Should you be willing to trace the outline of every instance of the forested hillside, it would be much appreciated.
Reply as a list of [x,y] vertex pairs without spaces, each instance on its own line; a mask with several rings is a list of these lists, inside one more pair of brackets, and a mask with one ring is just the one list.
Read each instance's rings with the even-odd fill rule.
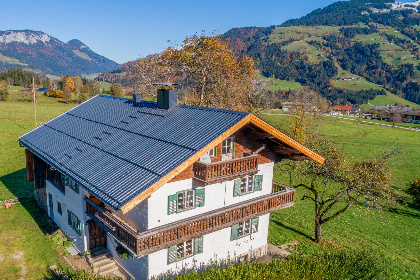
[[322,9],[318,9],[299,19],[288,20],[281,25],[261,28],[251,27],[231,29],[223,35],[224,40],[230,38],[231,48],[240,55],[246,54],[258,61],[258,68],[263,76],[284,80],[292,80],[317,91],[334,103],[342,103],[359,104],[364,103],[378,95],[385,95],[388,91],[415,103],[420,104],[419,66],[420,18],[416,2],[397,6],[393,1],[380,0],[372,1],[353,0],[344,2],[336,2]]
[[[420,104],[420,2],[398,3],[388,0],[353,0],[334,3],[322,9],[318,9],[301,18],[289,20],[279,26],[234,28],[222,35],[222,40],[229,40],[229,46],[238,56],[247,55],[253,58],[264,81],[272,81],[269,90],[289,90],[288,85],[306,86],[320,93],[334,104],[361,104],[368,103],[379,95],[386,95],[385,102],[391,105],[401,102],[405,105],[412,105],[409,101]],[[100,81],[118,82],[130,87],[134,82],[135,63],[131,62],[115,70],[99,76]],[[282,87],[275,84],[287,85]]]

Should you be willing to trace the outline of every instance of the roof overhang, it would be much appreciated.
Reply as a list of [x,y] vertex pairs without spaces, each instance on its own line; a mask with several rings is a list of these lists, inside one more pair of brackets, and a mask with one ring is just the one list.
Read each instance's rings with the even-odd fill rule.
[[199,159],[217,145],[225,139],[249,123],[270,134],[283,143],[300,152],[306,156],[321,164],[325,162],[324,158],[299,142],[257,116],[251,113],[246,116],[203,148],[159,180],[154,184],[123,206],[120,211],[126,213],[135,207],[140,203],[146,199],[153,193],[176,176]]

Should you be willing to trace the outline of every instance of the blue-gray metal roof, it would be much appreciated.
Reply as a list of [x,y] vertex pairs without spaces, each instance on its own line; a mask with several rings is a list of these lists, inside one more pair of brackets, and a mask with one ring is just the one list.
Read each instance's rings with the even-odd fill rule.
[[180,105],[168,110],[161,110],[157,108],[157,103],[145,101],[133,104],[132,100],[98,95],[24,135],[19,138],[19,142],[53,166],[80,184],[100,199],[117,210],[134,198],[230,128],[245,117],[248,113],[224,110]]

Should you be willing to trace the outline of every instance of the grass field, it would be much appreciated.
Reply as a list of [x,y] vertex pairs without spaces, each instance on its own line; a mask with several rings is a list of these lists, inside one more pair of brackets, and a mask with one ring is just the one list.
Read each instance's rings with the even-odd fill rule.
[[[344,214],[324,225],[323,230],[323,236],[338,247],[367,250],[380,254],[394,279],[418,279],[420,275],[420,264],[418,260],[420,249],[420,241],[416,237],[420,231],[420,210],[409,203],[407,207],[400,203],[390,211],[369,213],[363,205],[357,205]],[[379,154],[388,148],[397,147],[403,149],[392,165],[394,177],[394,185],[399,189],[405,190],[408,182],[419,176],[420,172],[420,138],[417,132],[388,128],[363,126],[325,121],[323,123],[326,136],[342,140],[345,144],[345,148],[349,153],[349,160],[356,160],[365,158],[368,154]],[[313,204],[301,200],[303,193],[300,189],[297,194],[296,205],[292,207],[277,212],[271,215],[269,238],[272,243],[283,244],[296,239],[307,244],[314,235],[313,216]],[[273,124],[284,128],[290,117],[284,116],[272,116],[268,115],[263,117]],[[285,180],[280,173],[275,173],[275,180]]]
[[332,85],[335,87],[344,88],[351,90],[357,91],[365,89],[377,89],[379,90],[384,89],[379,85],[375,84],[368,81],[364,78],[362,78],[358,80],[351,80],[347,81],[341,80],[336,80],[332,81]]
[[379,95],[374,98],[374,99],[368,102],[372,105],[366,104],[362,106],[366,108],[371,108],[375,105],[388,105],[401,104],[410,106],[414,108],[420,108],[420,105],[406,100],[396,95],[389,92],[388,91],[386,95]]
[[[420,211],[412,206],[408,199],[408,206],[398,205],[391,211],[367,214],[364,205],[357,205],[343,215],[323,226],[323,235],[334,247],[368,250],[380,255],[394,279],[418,279],[420,272],[418,257],[420,250],[420,241],[416,237],[420,231]],[[33,200],[28,200],[9,209],[0,208],[1,221],[0,226],[0,279],[43,279],[47,272],[48,266],[56,264],[64,266],[57,251],[48,237],[48,221],[41,213]],[[346,124],[328,121],[321,121],[325,129],[325,134],[333,138],[343,140],[350,159],[361,159],[370,154],[377,154],[392,146],[401,147],[402,151],[392,166],[396,178],[393,182],[398,189],[405,189],[407,182],[415,178],[420,172],[420,138],[418,133],[398,129],[360,126],[353,124]],[[17,137],[34,128],[32,103],[6,101],[0,103],[0,140],[2,144],[0,152],[0,200],[17,196],[27,196],[32,194],[33,183],[26,183],[24,149],[17,144]],[[313,228],[312,215],[313,205],[300,200],[302,193],[299,189],[295,206],[277,212],[271,215],[269,238],[270,242],[277,244],[298,240],[311,250],[325,250],[312,242]],[[42,123],[70,109],[73,105],[63,103],[59,100],[40,95],[37,104],[38,124]],[[267,121],[284,129],[290,116],[264,116]],[[275,179],[285,182],[280,173],[276,172]]]
[[283,47],[282,46],[282,50],[286,50],[287,51],[305,53],[309,58],[311,62],[316,63],[326,60],[327,59],[322,56],[318,56],[321,54],[318,50],[318,49],[304,41],[295,41],[291,43]]
[[[20,204],[13,205],[10,209],[0,208],[0,279],[43,279],[51,265],[65,266],[57,251],[52,244],[51,240],[44,234],[48,232],[48,221],[39,209],[33,199],[26,199]],[[0,201],[11,198],[33,196],[33,183],[27,183],[26,178],[24,149],[19,147],[16,138],[34,128],[33,103],[28,103],[6,101],[8,102],[0,102],[0,140],[2,144],[0,150]],[[42,123],[60,114],[74,106],[58,102],[58,100],[40,95],[37,106],[38,124]]]
[[384,61],[389,64],[394,66],[395,67],[399,67],[400,65],[409,63],[414,65],[415,66],[419,65],[420,61],[413,58],[412,59],[412,54],[408,51],[381,51],[380,54]]

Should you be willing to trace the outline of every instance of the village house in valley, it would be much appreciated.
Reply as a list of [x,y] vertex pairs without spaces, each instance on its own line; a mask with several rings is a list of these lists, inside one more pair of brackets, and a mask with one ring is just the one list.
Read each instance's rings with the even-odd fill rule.
[[[258,257],[266,252],[270,212],[294,205],[294,190],[272,182],[274,163],[284,159],[325,161],[322,157],[253,114],[226,110],[178,105],[176,91],[158,90],[158,102],[143,101],[137,93],[130,99],[98,95],[20,137],[19,142],[26,150],[28,180],[34,181],[36,198],[39,204],[62,230],[82,255],[87,251],[96,251],[96,258],[91,258],[94,267],[104,273],[112,276],[113,268],[104,260],[112,256],[119,269],[127,278],[144,279],[174,274],[190,269],[198,269],[209,263],[227,260],[240,261]],[[121,247],[129,253],[126,259],[121,253]]]

